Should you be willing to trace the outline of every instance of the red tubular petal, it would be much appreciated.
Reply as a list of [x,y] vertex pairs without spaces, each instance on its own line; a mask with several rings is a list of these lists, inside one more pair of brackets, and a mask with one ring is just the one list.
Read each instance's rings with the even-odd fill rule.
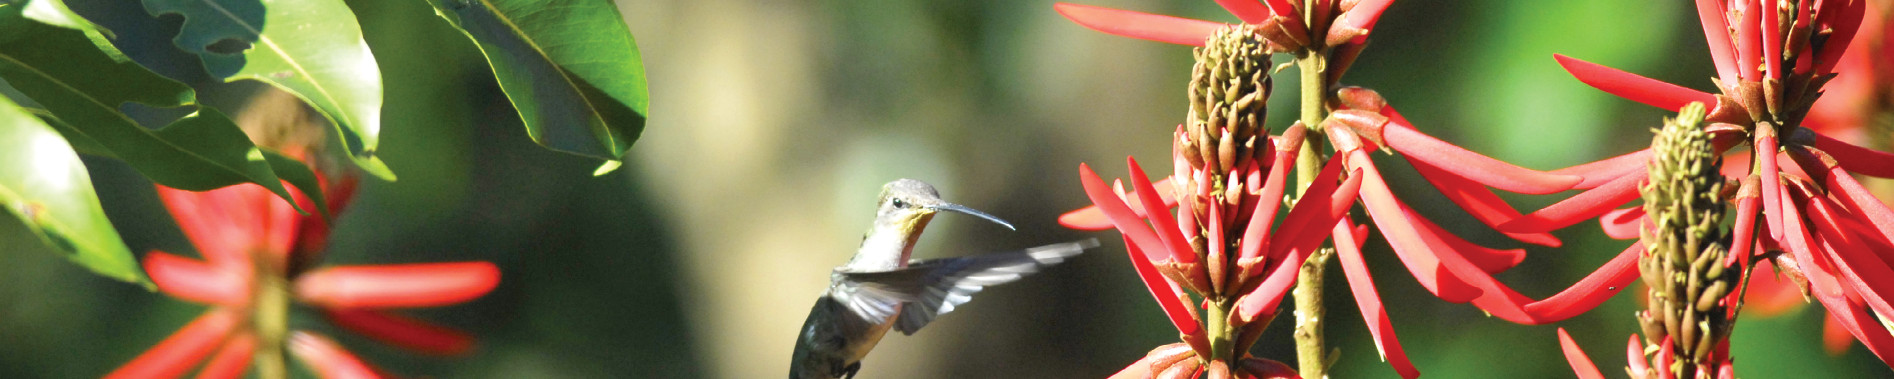
[[160,198],[173,215],[180,229],[206,259],[216,262],[249,262],[247,254],[259,245],[266,223],[261,210],[266,208],[269,197],[274,196],[259,186],[237,185],[209,191],[198,192],[182,190],[161,186],[156,187]]
[[1364,151],[1357,150],[1349,152],[1346,158],[1354,166],[1363,171],[1361,175],[1364,179],[1360,199],[1376,226],[1393,247],[1396,254],[1416,279],[1431,293],[1449,302],[1464,303],[1480,296],[1480,291],[1443,270],[1436,254],[1406,217],[1400,206]]
[[342,266],[325,268],[303,275],[296,280],[295,288],[298,299],[313,306],[337,308],[429,307],[461,303],[481,296],[492,290],[499,283],[500,273],[496,266],[487,262],[456,262],[450,263],[408,264],[363,266]]
[[256,342],[254,335],[247,332],[239,332],[232,335],[224,345],[199,372],[197,379],[235,379],[242,378],[252,359]]
[[1244,321],[1255,320],[1258,316],[1274,311],[1280,303],[1283,297],[1293,285],[1297,278],[1300,266],[1309,256],[1308,251],[1291,249],[1282,262],[1274,263],[1274,268],[1257,287],[1240,299],[1237,308],[1238,313]]
[[1761,10],[1762,34],[1762,58],[1766,67],[1767,77],[1778,80],[1782,78],[1781,64],[1782,58],[1783,37],[1779,20],[1780,16],[1778,2],[1770,1],[1764,4]]
[[1356,240],[1348,222],[1341,222],[1332,227],[1332,231],[1338,257],[1351,292],[1375,342],[1382,359],[1390,363],[1398,374],[1405,378],[1411,379],[1419,376],[1419,372],[1409,360],[1399,343],[1385,309],[1374,286],[1371,275],[1366,267],[1359,248],[1361,241]]
[[1629,336],[1627,351],[1627,367],[1634,377],[1648,377],[1647,373],[1650,373],[1650,367],[1643,354],[1643,346],[1636,335]]
[[426,322],[381,311],[353,309],[327,309],[323,312],[334,323],[351,331],[387,344],[422,353],[437,355],[459,355],[468,352],[473,346],[474,338],[466,333]]
[[1351,9],[1343,15],[1343,19],[1336,25],[1345,28],[1350,28],[1368,30],[1369,31],[1393,0],[1362,0]]
[[1842,10],[1833,21],[1833,33],[1816,57],[1816,73],[1821,74],[1832,72],[1835,65],[1839,62],[1860,26],[1865,12],[1865,0],[1855,0],[1849,2]]
[[326,337],[307,332],[297,331],[292,334],[289,345],[290,350],[298,359],[324,379],[343,379],[376,378],[382,377],[377,370],[361,360],[334,341]]
[[1642,207],[1632,207],[1610,211],[1600,217],[1601,228],[1608,237],[1622,240],[1639,238],[1639,230],[1646,214]]
[[1736,16],[1741,17],[1735,26],[1735,45],[1737,52],[1738,70],[1745,81],[1761,81],[1760,75],[1757,70],[1762,57],[1760,31],[1760,14],[1762,10],[1756,9],[1758,0],[1737,0],[1735,10],[1740,13]]
[[1135,244],[1126,236],[1126,247],[1134,268],[1145,286],[1180,333],[1188,335],[1194,335],[1200,333],[1201,329],[1196,320],[1191,316],[1184,303],[1175,294],[1174,285],[1161,275]]
[[1588,219],[1600,216],[1616,207],[1639,198],[1638,184],[1645,180],[1646,175],[1641,173],[1633,173],[1622,176],[1603,186],[1585,191],[1559,202],[1498,226],[1500,230],[1518,232],[1547,232],[1569,226]]
[[[1186,238],[1180,231],[1176,222],[1171,216],[1161,212],[1147,212],[1146,217],[1150,222],[1160,240],[1168,245],[1174,259],[1181,263],[1195,263],[1198,259]],[[1168,209],[1155,193],[1158,193],[1144,172],[1134,159],[1127,157],[1132,183],[1137,196],[1146,209]]]
[[1872,176],[1886,178],[1894,178],[1894,155],[1850,144],[1822,134],[1816,134],[1816,140],[1815,147],[1832,156],[1844,168],[1851,172]]
[[1777,152],[1777,140],[1773,135],[1765,136],[1765,133],[1758,133],[1755,149],[1756,153],[1751,156],[1758,161],[1759,169],[1757,173],[1760,177],[1765,220],[1773,237],[1781,240],[1783,196],[1784,191],[1779,174],[1780,169]]
[[1149,262],[1159,261],[1169,258],[1172,254],[1170,250],[1147,225],[1143,220],[1129,209],[1125,201],[1106,187],[1102,180],[1086,165],[1082,163],[1080,167],[1080,179],[1087,195],[1098,208],[1107,215],[1120,232],[1127,238],[1127,245],[1137,245]]
[[1336,181],[1343,166],[1341,159],[1331,159],[1318,174],[1304,191],[1302,196],[1285,217],[1284,224],[1273,233],[1269,243],[1270,247],[1267,257],[1284,257],[1290,249],[1295,247],[1309,235],[1323,235],[1318,228],[1334,222],[1328,219],[1332,203],[1318,200],[1327,199],[1340,187]]
[[1264,183],[1245,231],[1240,241],[1239,258],[1247,259],[1259,256],[1267,246],[1271,234],[1270,228],[1281,205],[1286,186],[1287,167],[1291,165],[1287,159],[1289,152],[1285,150],[1278,150],[1274,162]]
[[1278,17],[1282,17],[1282,22],[1287,25],[1287,30],[1298,30],[1306,32],[1309,28],[1302,23],[1303,18],[1299,12],[1286,0],[1264,0],[1265,5]]
[[1598,306],[1630,285],[1638,276],[1637,262],[1644,248],[1640,241],[1628,247],[1615,258],[1570,287],[1551,297],[1525,305],[1525,311],[1536,319],[1549,323],[1574,317]]
[[238,321],[235,314],[222,310],[213,310],[197,318],[149,350],[104,377],[109,379],[160,378],[176,378],[192,368],[209,356],[230,333]]
[[[1793,68],[1795,74],[1809,74],[1812,69],[1813,52],[1805,43],[1799,51],[1794,52],[1797,56],[1795,64]],[[1804,1],[1797,4],[1797,10],[1796,21],[1792,27],[1795,28],[1803,28],[1812,27],[1811,6],[1813,2]]]
[[[1347,212],[1357,197],[1361,181],[1359,172],[1357,172],[1326,196],[1331,200],[1326,213],[1310,212],[1298,219],[1292,209],[1291,217],[1285,219],[1285,226],[1301,224],[1306,225],[1332,224],[1346,218]],[[1287,241],[1272,241],[1272,246],[1280,242],[1291,250],[1307,252],[1314,252],[1323,240],[1327,239],[1327,235],[1316,230],[1304,228],[1294,234],[1280,234],[1280,238],[1287,238]],[[1304,194],[1317,194],[1314,190]],[[1322,197],[1315,197],[1311,200],[1319,199]]]
[[1727,26],[1723,17],[1724,13],[1719,0],[1696,0],[1698,15],[1708,43],[1709,50],[1719,74],[1719,78],[1725,83],[1734,83],[1740,79],[1736,70],[1736,64],[1733,60],[1734,55]]
[[1579,379],[1604,379],[1603,375],[1592,361],[1573,340],[1565,329],[1559,327],[1557,331],[1563,354]]
[[1807,200],[1811,223],[1815,225],[1826,254],[1864,301],[1881,314],[1894,315],[1894,306],[1890,306],[1883,294],[1894,294],[1894,270],[1856,236],[1845,232],[1835,218],[1844,216],[1835,214],[1823,198],[1816,197]]
[[[1489,227],[1494,227],[1522,215],[1484,186],[1453,174],[1425,162],[1403,155],[1422,177],[1435,186],[1442,194],[1476,219]],[[1562,241],[1548,233],[1518,233],[1501,231],[1501,233],[1521,242],[1551,247],[1562,246]]]
[[1894,356],[1889,355],[1894,352],[1894,336],[1889,335],[1889,330],[1881,324],[1859,304],[1850,301],[1840,294],[1817,294],[1816,298],[1829,310],[1829,315],[1835,318],[1838,323],[1885,363],[1894,362]]
[[[1819,296],[1840,296],[1844,290],[1839,282],[1830,272],[1831,268],[1825,264],[1827,260],[1815,249],[1813,238],[1803,222],[1802,216],[1798,207],[1783,207],[1782,236],[1783,246],[1794,259],[1807,280],[1810,291]],[[1788,196],[1785,190],[1784,196]]]
[[1270,17],[1269,10],[1261,3],[1257,0],[1216,0],[1217,3],[1233,15],[1235,15],[1245,23],[1252,24],[1260,24]]
[[1857,215],[1864,216],[1882,237],[1894,236],[1894,212],[1890,209],[1839,166],[1830,166],[1828,177],[1825,184],[1831,194],[1840,192],[1838,203],[1850,213]]
[[[1063,226],[1074,229],[1083,230],[1102,230],[1114,228],[1110,218],[1095,205],[1064,213],[1057,221]],[[1176,187],[1170,184],[1172,178],[1168,177],[1153,184],[1159,190],[1158,194],[1168,210],[1177,204],[1174,194],[1170,193]],[[1141,203],[1137,202],[1127,204],[1138,217],[1145,217],[1146,213]],[[1128,194],[1132,197],[1137,194]]]
[[1658,360],[1656,367],[1658,377],[1663,378],[1667,378],[1672,377],[1670,368],[1674,359],[1674,344],[1671,336],[1665,336],[1656,355]]
[[[1448,271],[1450,278],[1461,280],[1480,291],[1481,295],[1471,300],[1473,304],[1496,317],[1517,323],[1533,325],[1560,321],[1591,309],[1617,293],[1636,277],[1636,260],[1642,244],[1635,244],[1619,256],[1568,289],[1544,301],[1534,301],[1499,282],[1477,264],[1468,259],[1452,241],[1459,241],[1458,237],[1442,232],[1422,218],[1410,215],[1407,219],[1416,221],[1426,227],[1416,232],[1418,236],[1438,257],[1438,266]],[[1396,200],[1395,204],[1405,213],[1410,211]],[[1460,244],[1471,245],[1460,240]]]
[[1575,175],[1585,178],[1572,188],[1576,189],[1592,189],[1607,183],[1628,173],[1645,170],[1646,164],[1650,161],[1651,151],[1649,148],[1602,160],[1551,171],[1556,174]]
[[1286,0],[1264,0],[1263,2],[1270,10],[1273,14],[1291,19],[1298,20],[1303,19],[1293,5]]
[[1525,251],[1521,249],[1493,249],[1471,243],[1445,230],[1403,204],[1400,205],[1404,215],[1415,224],[1423,228],[1422,237],[1438,243],[1461,255],[1485,272],[1490,273],[1502,272],[1515,266],[1525,258]]
[[1381,111],[1391,118],[1382,135],[1389,147],[1413,159],[1423,161],[1473,181],[1510,192],[1530,194],[1549,194],[1569,189],[1584,178],[1574,176],[1551,174],[1523,168],[1472,152],[1426,135],[1416,130],[1390,106]]
[[1825,351],[1831,355],[1838,356],[1845,353],[1855,340],[1850,331],[1831,313],[1825,313],[1823,327],[1822,340]]
[[193,259],[178,256],[158,251],[151,251],[145,255],[144,266],[153,282],[162,292],[187,301],[207,304],[224,305],[239,305],[248,302],[250,284],[248,276],[243,273],[224,269]]
[[1154,41],[1193,46],[1200,46],[1220,28],[1227,24],[1191,19],[1067,3],[1054,3],[1054,10],[1076,23],[1091,29],[1109,34]]
[[1690,102],[1700,102],[1707,105],[1717,104],[1715,95],[1664,82],[1562,55],[1555,54],[1555,57],[1562,66],[1577,79],[1597,89],[1631,100],[1671,111],[1677,111]]
[[[1747,262],[1753,261],[1750,256],[1754,250],[1756,222],[1760,202],[1755,193],[1739,189],[1739,193],[1735,200],[1736,218],[1733,225],[1732,250],[1728,259],[1730,263],[1738,261]],[[1745,182],[1745,186],[1749,185],[1755,182]]]

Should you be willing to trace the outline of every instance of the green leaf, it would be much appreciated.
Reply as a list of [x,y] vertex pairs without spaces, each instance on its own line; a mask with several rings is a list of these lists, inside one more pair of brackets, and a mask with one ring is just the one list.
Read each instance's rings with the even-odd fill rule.
[[0,78],[59,118],[70,132],[82,133],[99,148],[103,148],[155,182],[179,189],[203,191],[241,183],[257,183],[285,199],[292,199],[262,153],[231,120],[213,108],[200,108],[197,112],[158,130],[146,129],[116,109],[128,101],[163,107],[191,104],[194,94],[183,84],[163,78],[126,59],[97,33],[58,28],[19,18],[18,13],[0,13]]
[[[432,0],[439,14],[474,40],[486,57],[500,85],[522,117],[529,136],[538,144],[560,151],[617,162],[644,129],[649,99],[643,67],[634,40],[615,5],[610,0]],[[599,173],[608,172],[617,166],[606,163]]]
[[330,217],[328,206],[320,182],[314,172],[301,161],[281,154],[277,152],[265,149],[263,150],[264,156],[272,169],[285,181],[289,183],[310,199],[319,214],[326,218]]
[[230,81],[250,79],[266,82],[293,94],[311,105],[336,125],[337,135],[357,165],[370,174],[391,181],[396,178],[377,155],[383,91],[379,69],[354,16],[343,0],[144,0],[147,11],[154,15],[173,13],[185,16],[185,23],[174,41],[179,47],[199,55],[212,75]]
[[62,0],[28,0],[22,12],[26,18],[57,26],[85,31],[98,32],[107,36],[113,35],[110,31],[87,20],[69,9]]
[[69,259],[104,276],[151,287],[141,268],[104,213],[85,168],[77,155],[61,136],[50,127],[7,98],[0,96],[0,204],[50,245],[66,252]]

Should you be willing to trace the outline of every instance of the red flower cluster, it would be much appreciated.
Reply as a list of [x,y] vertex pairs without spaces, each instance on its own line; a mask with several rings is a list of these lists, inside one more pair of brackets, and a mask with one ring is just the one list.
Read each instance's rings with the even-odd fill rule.
[[[1372,90],[1342,87],[1327,101],[1332,113],[1315,129],[1325,133],[1335,152],[1302,197],[1319,201],[1300,201],[1278,228],[1269,230],[1283,193],[1282,169],[1293,164],[1306,127],[1299,122],[1281,135],[1259,142],[1254,159],[1241,155],[1214,167],[1233,168],[1227,176],[1206,175],[1196,161],[1183,156],[1182,142],[1221,134],[1226,142],[1235,130],[1178,131],[1177,170],[1169,180],[1185,185],[1155,185],[1132,163],[1133,194],[1110,190],[1086,167],[1080,173],[1095,207],[1075,211],[1060,218],[1067,227],[1094,230],[1115,227],[1125,234],[1135,267],[1189,346],[1200,349],[1199,317],[1184,289],[1201,294],[1241,296],[1232,324],[1241,326],[1270,317],[1297,276],[1297,268],[1322,241],[1332,239],[1355,298],[1383,356],[1406,378],[1419,375],[1400,348],[1358,249],[1368,229],[1346,223],[1349,209],[1358,199],[1413,276],[1433,294],[1452,302],[1473,304],[1500,318],[1522,323],[1543,324],[1571,317],[1602,302],[1636,277],[1637,245],[1573,287],[1544,301],[1525,297],[1492,277],[1524,260],[1523,249],[1490,249],[1460,239],[1418,214],[1395,197],[1367,153],[1385,147],[1399,153],[1447,197],[1487,225],[1496,227],[1526,218],[1498,198],[1490,189],[1531,194],[1551,194],[1585,184],[1586,176],[1528,170],[1471,152],[1421,133]],[[1226,28],[1252,28],[1278,52],[1325,53],[1331,60],[1328,80],[1335,80],[1363,45],[1369,29],[1390,1],[1316,1],[1311,9],[1302,9],[1302,2],[1231,0],[1218,3],[1248,24],[1234,25],[1070,4],[1055,5],[1064,16],[1095,30],[1135,38],[1197,46]],[[1521,242],[1550,246],[1561,244],[1547,231],[1502,231]],[[1177,361],[1159,348],[1146,361]],[[1164,209],[1179,205],[1176,220],[1148,209]],[[1610,185],[1635,190],[1634,180]],[[1219,266],[1224,259],[1235,261],[1233,268]],[[1199,239],[1209,242],[1207,250],[1195,244]],[[1240,289],[1239,293],[1217,292],[1226,288]]]
[[[330,228],[323,216],[299,214],[291,205],[259,186],[243,185],[196,193],[158,186],[159,195],[205,260],[196,260],[159,251],[148,252],[143,264],[160,291],[179,299],[209,305],[210,310],[143,354],[106,376],[110,378],[167,378],[180,376],[207,360],[199,371],[200,378],[241,378],[260,350],[281,351],[283,346],[268,346],[271,330],[286,330],[286,304],[273,310],[269,303],[297,302],[320,309],[329,320],[346,329],[394,346],[431,354],[461,354],[471,349],[473,338],[465,333],[390,313],[384,309],[440,306],[459,303],[484,295],[498,284],[499,270],[488,262],[316,267]],[[377,371],[328,338],[313,332],[297,331],[273,338],[324,378],[381,377]],[[354,192],[354,177],[330,181],[318,175],[328,199],[328,209],[340,213]],[[313,209],[311,200],[296,192],[300,209]]]
[[[1725,153],[1747,142],[1748,149],[1729,154],[1722,173],[1740,185],[1735,192],[1736,219],[1729,258],[1748,268],[1754,260],[1769,258],[1799,286],[1828,309],[1832,323],[1861,340],[1884,362],[1894,362],[1894,337],[1881,321],[1894,314],[1887,298],[1894,287],[1894,212],[1856,181],[1852,174],[1894,178],[1894,156],[1844,142],[1825,134],[1858,126],[1834,123],[1862,122],[1860,118],[1816,117],[1810,112],[1837,101],[1816,102],[1826,88],[1857,88],[1859,82],[1885,81],[1879,74],[1867,74],[1877,62],[1867,58],[1856,63],[1859,71],[1836,73],[1849,62],[1847,50],[1861,26],[1869,1],[1786,2],[1697,0],[1697,8],[1718,73],[1716,82],[1722,93],[1714,95],[1561,56],[1556,58],[1578,79],[1597,88],[1642,103],[1674,111],[1693,101],[1714,105],[1705,128],[1715,135],[1717,152]],[[1608,235],[1633,239],[1645,217],[1640,208],[1609,211],[1635,197],[1635,186],[1613,189],[1610,183],[1636,183],[1646,179],[1644,167],[1650,156],[1649,149],[1558,171],[1587,178],[1579,187],[1592,189],[1501,228],[1515,232],[1544,231],[1563,227],[1602,214]],[[1767,312],[1788,300],[1768,273],[1754,277],[1749,293]],[[1634,359],[1632,371],[1665,370],[1664,364],[1646,368],[1641,359]],[[1827,332],[1830,347],[1848,341]],[[1633,338],[1633,356],[1640,358],[1643,347]],[[1811,127],[1818,119],[1829,123],[1821,132]]]

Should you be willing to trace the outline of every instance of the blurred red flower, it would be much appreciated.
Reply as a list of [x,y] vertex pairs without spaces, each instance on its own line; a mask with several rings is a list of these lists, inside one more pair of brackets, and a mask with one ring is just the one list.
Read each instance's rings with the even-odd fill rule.
[[[106,376],[110,378],[167,378],[180,376],[202,363],[200,378],[242,378],[259,350],[283,351],[283,346],[262,346],[274,329],[276,340],[323,378],[379,377],[380,373],[328,338],[314,332],[294,331],[282,336],[288,315],[283,307],[272,308],[270,303],[297,302],[320,310],[329,320],[346,329],[387,344],[422,353],[445,355],[466,353],[473,345],[472,335],[391,313],[386,309],[441,306],[464,302],[486,294],[498,284],[499,270],[489,262],[474,262],[317,267],[330,225],[320,214],[302,214],[260,186],[238,185],[199,193],[158,186],[159,196],[204,258],[200,260],[158,251],[149,252],[142,263],[160,291],[175,298],[211,306],[210,310],[146,352]],[[331,212],[341,212],[354,193],[356,180],[351,176],[334,181],[319,175]],[[309,198],[294,192],[301,209],[314,209]]]

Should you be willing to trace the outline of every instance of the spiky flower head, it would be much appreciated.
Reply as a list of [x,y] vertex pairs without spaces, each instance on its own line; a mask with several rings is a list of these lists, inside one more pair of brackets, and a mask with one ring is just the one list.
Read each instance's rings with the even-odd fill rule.
[[1214,177],[1233,171],[1241,158],[1253,157],[1265,133],[1263,125],[1271,83],[1271,57],[1274,52],[1253,25],[1231,25],[1220,28],[1203,46],[1194,49],[1195,63],[1188,90],[1190,109],[1187,121],[1178,139],[1180,152],[1193,169],[1204,170]]
[[1715,151],[1710,133],[1701,127],[1705,108],[1701,103],[1692,103],[1658,132],[1652,144],[1653,157],[1649,166],[1650,180],[1641,188],[1650,225],[1640,232],[1646,251],[1640,262],[1640,270],[1651,291],[1647,309],[1638,314],[1648,346],[1669,346],[1646,353],[1659,355],[1650,360],[1671,367],[1667,370],[1655,370],[1648,373],[1668,372],[1675,378],[1690,378],[1712,373],[1729,357],[1712,355],[1727,337],[1731,323],[1728,311],[1733,297],[1729,296],[1740,274],[1731,268],[1721,222],[1725,213],[1724,182],[1719,170],[1721,158]]

